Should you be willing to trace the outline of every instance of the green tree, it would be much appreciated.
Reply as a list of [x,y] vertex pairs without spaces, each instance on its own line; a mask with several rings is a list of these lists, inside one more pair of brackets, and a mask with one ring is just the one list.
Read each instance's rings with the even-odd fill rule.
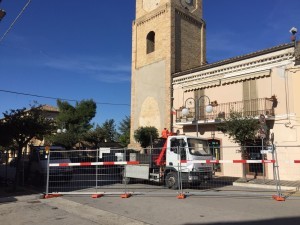
[[119,142],[123,145],[121,146],[127,147],[130,142],[130,118],[131,117],[127,116],[120,122],[120,124],[118,128],[120,132]]
[[141,147],[145,148],[151,145],[151,140],[158,138],[159,135],[158,132],[157,128],[150,126],[146,126],[148,127],[139,127],[136,131],[135,129],[134,136],[135,140],[139,143],[140,143]]
[[117,142],[119,135],[116,129],[116,125],[114,119],[110,119],[108,120],[107,120],[103,123],[102,128],[105,140],[108,142]]
[[96,103],[92,100],[83,100],[78,103],[78,101],[75,106],[70,105],[68,102],[64,101],[58,100],[57,105],[59,109],[59,114],[56,119],[57,126],[60,128],[65,128],[67,131],[47,138],[51,141],[53,145],[60,145],[65,147],[68,149],[72,149],[75,144],[82,142],[85,133],[89,131],[93,126],[90,121],[93,119],[96,113]]
[[[242,112],[239,112],[231,111],[229,117],[225,119],[224,119],[223,123],[218,126],[218,129],[222,131],[224,134],[229,136],[229,138],[233,140],[233,142],[237,143],[241,146],[242,158],[245,159],[247,154],[245,145],[246,146],[249,141],[255,141],[260,126],[258,120],[252,117],[248,116],[243,116]],[[243,174],[244,180],[246,177],[245,164],[243,164]]]
[[258,130],[259,128],[259,124],[258,120],[254,118],[249,116],[243,117],[243,115],[241,112],[237,112],[231,111],[229,116],[230,117],[225,119],[223,123],[218,126],[219,129],[236,143],[240,144],[241,146],[245,146],[247,142],[251,141],[256,139]]
[[94,129],[89,130],[83,137],[84,141],[86,141],[92,144],[93,144],[94,148],[99,148],[101,143],[105,141],[105,136],[103,130],[101,126],[97,125]]
[[118,138],[119,134],[117,132],[115,127],[116,127],[115,123],[113,119],[108,119],[110,120],[106,120],[101,126],[99,125],[98,125],[93,129],[90,130],[84,135],[83,140],[93,144],[93,145],[95,148],[99,148],[100,147],[100,143],[107,142],[116,142]]
[[30,110],[26,110],[26,108],[14,110],[7,112],[3,113],[4,117],[0,122],[0,145],[4,147],[15,145],[17,149],[16,171],[14,187],[15,190],[19,180],[19,176],[20,164],[22,153],[23,148],[34,138],[38,139],[43,140],[44,136],[51,134],[55,130],[55,126],[52,120],[50,120],[45,117],[41,108],[33,106]]

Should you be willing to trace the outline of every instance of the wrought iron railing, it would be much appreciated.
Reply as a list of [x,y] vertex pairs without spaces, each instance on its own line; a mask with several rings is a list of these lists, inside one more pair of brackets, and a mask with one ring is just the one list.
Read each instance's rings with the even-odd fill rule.
[[182,107],[176,110],[176,122],[198,121],[213,120],[218,121],[222,121],[222,119],[228,118],[231,111],[241,112],[243,116],[250,116],[254,117],[258,116],[262,114],[269,116],[274,116],[275,114],[274,109],[277,105],[274,105],[274,100],[267,98],[260,98],[256,99],[232,102],[216,104],[217,103],[213,104],[213,112],[209,113],[205,112],[206,105],[200,105],[199,108],[198,118],[195,118],[197,114],[194,107],[189,107],[189,115],[185,116],[182,115]]

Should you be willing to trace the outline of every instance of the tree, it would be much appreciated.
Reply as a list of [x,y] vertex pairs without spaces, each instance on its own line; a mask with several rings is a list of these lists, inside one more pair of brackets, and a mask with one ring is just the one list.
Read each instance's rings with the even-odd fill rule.
[[130,118],[131,117],[127,116],[120,122],[120,124],[118,128],[120,132],[120,135],[119,140],[122,145],[122,146],[127,147],[130,142]]
[[59,109],[59,114],[56,119],[57,126],[60,128],[65,128],[67,132],[58,134],[54,136],[48,137],[49,141],[54,145],[60,145],[65,147],[68,149],[73,149],[74,145],[81,142],[85,133],[90,130],[94,126],[90,122],[94,117],[96,113],[96,103],[92,100],[83,100],[78,103],[78,101],[75,106],[70,105],[68,102],[64,101],[58,100],[57,105]]
[[[229,136],[233,141],[234,142],[240,144],[241,147],[242,157],[244,159],[246,158],[245,153],[246,155],[246,149],[245,147],[249,141],[253,141],[257,138],[257,134],[260,126],[258,120],[252,117],[248,116],[243,117],[243,114],[240,112],[231,111],[229,117],[229,118],[224,119],[224,121],[220,126],[219,124],[218,129],[222,131],[224,134]],[[245,164],[243,164],[243,177],[246,178]]]
[[139,143],[140,143],[141,147],[145,148],[149,146],[150,146],[151,142],[152,139],[156,139],[159,136],[157,128],[150,126],[146,127],[139,127],[136,131],[135,129],[134,136],[135,140]]
[[97,125],[94,129],[89,130],[86,134],[84,134],[83,140],[88,142],[92,144],[93,144],[94,148],[98,148],[100,147],[100,143],[104,142],[105,140],[104,134],[103,130],[101,126]]
[[254,118],[249,116],[243,117],[242,113],[241,112],[237,112],[231,111],[228,119],[227,117],[222,124],[217,127],[223,132],[223,133],[228,135],[234,142],[240,144],[241,146],[245,146],[247,142],[251,140],[255,140],[256,139],[259,126],[258,120]]
[[3,113],[4,117],[0,122],[0,146],[7,147],[15,144],[17,148],[16,172],[15,179],[14,188],[15,190],[19,180],[19,167],[21,159],[22,153],[23,148],[34,138],[41,140],[43,140],[44,136],[51,134],[55,130],[55,126],[52,120],[47,119],[43,114],[41,107],[37,107],[33,106],[30,110],[26,110],[26,108],[14,110],[7,112]]
[[118,139],[119,135],[116,130],[116,127],[114,119],[111,119],[107,120],[103,123],[102,128],[105,140],[108,142],[116,142]]
[[107,142],[116,142],[118,138],[119,134],[117,132],[115,127],[116,127],[115,123],[113,119],[109,119],[111,120],[106,120],[101,126],[97,125],[94,129],[89,130],[83,137],[83,140],[93,144],[95,148],[99,148],[100,147],[100,143]]

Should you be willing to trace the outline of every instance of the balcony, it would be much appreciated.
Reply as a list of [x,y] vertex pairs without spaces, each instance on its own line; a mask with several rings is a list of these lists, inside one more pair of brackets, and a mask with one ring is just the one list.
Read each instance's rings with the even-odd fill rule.
[[212,102],[213,109],[213,113],[206,113],[205,110],[206,105],[200,105],[199,109],[198,118],[195,118],[196,114],[195,107],[189,107],[189,115],[185,116],[182,116],[182,108],[176,110],[176,123],[183,123],[195,121],[199,121],[220,122],[224,119],[229,117],[231,111],[243,112],[243,116],[257,117],[261,114],[263,114],[269,118],[275,116],[274,108],[275,108],[277,104],[277,100],[273,98],[260,98],[256,99],[224,103],[220,103]]

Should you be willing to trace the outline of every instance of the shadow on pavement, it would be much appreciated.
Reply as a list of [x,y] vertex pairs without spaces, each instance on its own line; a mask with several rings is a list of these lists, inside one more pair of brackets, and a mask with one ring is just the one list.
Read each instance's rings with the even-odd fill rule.
[[263,220],[251,221],[232,222],[228,222],[212,223],[187,223],[183,225],[230,225],[269,225],[280,225],[284,224],[293,225],[299,225],[300,223],[300,217],[293,217],[289,218],[280,218]]

